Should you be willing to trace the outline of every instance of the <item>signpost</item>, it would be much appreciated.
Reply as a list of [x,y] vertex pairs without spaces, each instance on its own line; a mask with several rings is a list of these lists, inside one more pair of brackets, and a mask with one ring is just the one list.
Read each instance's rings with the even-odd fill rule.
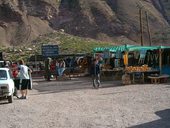
[[59,49],[58,45],[42,45],[42,56],[47,58],[48,57],[54,57],[58,55],[59,53]]

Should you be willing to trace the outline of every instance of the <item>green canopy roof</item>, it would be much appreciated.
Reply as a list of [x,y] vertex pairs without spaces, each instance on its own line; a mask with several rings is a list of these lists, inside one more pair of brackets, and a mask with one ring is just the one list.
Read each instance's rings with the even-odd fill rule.
[[142,50],[150,50],[163,49],[170,49],[170,46],[133,46],[128,48],[127,47],[127,51],[131,51]]
[[102,52],[108,50],[111,52],[122,51],[120,52],[127,51],[128,48],[136,46],[134,45],[121,45],[119,46],[105,47],[97,47],[92,50],[95,52]]
[[106,47],[97,47],[93,49],[93,52],[102,52],[108,50],[111,52],[115,52],[119,51],[123,52],[124,51],[132,51],[145,50],[149,50],[164,49],[170,49],[170,46],[144,46],[130,45],[122,45],[118,46]]
[[159,48],[164,49],[170,49],[170,46],[158,46]]

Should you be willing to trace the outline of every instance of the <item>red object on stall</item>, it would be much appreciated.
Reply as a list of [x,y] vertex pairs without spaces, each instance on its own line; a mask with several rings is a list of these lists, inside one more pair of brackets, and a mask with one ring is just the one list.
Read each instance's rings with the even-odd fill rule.
[[55,64],[53,62],[50,66],[51,73],[52,72],[56,71],[55,70]]

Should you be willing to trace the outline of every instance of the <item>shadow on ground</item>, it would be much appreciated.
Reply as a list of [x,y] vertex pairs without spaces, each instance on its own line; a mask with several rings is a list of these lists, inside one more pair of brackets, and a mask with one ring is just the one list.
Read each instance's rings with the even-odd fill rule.
[[[58,81],[54,80],[47,82],[49,81],[35,81],[39,84],[32,87],[36,90],[40,93],[36,94],[32,94],[34,95],[45,94],[54,93],[65,92],[76,91],[90,89],[94,89],[92,85],[92,82],[91,78],[85,77],[83,78],[77,78],[70,80],[62,81]],[[102,81],[101,83],[101,87],[99,89],[105,88],[116,87],[120,87],[121,85],[120,81],[114,81],[116,82],[110,81]]]
[[170,128],[170,109],[166,109],[164,110],[155,112],[155,114],[159,116],[161,119],[146,123],[130,127],[128,128]]
[[1,105],[9,104],[8,101],[1,101],[0,104]]

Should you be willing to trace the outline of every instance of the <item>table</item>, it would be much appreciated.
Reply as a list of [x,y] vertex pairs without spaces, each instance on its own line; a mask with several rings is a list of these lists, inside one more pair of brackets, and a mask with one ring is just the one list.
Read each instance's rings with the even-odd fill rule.
[[128,72],[128,74],[132,75],[132,84],[134,84],[136,79],[135,76],[137,73],[139,78],[137,79],[140,80],[143,84],[144,82],[144,72],[136,71],[134,72]]
[[164,82],[167,82],[167,78],[169,78],[169,75],[165,74],[157,76],[148,76],[149,79],[151,79],[151,83],[154,84],[159,84],[161,81],[161,79],[165,79]]
[[135,80],[137,80],[135,77],[136,74],[139,75],[138,78],[139,76],[138,81],[139,79],[141,83],[145,83],[145,78],[149,78],[147,76],[150,74],[159,74],[159,70],[150,70],[148,71],[140,71],[126,72],[131,75],[132,75],[132,84],[136,83],[135,82]]
[[101,79],[109,80],[108,79],[110,78],[112,81],[114,77],[116,79],[121,79],[123,73],[123,69],[102,69],[101,72]]

